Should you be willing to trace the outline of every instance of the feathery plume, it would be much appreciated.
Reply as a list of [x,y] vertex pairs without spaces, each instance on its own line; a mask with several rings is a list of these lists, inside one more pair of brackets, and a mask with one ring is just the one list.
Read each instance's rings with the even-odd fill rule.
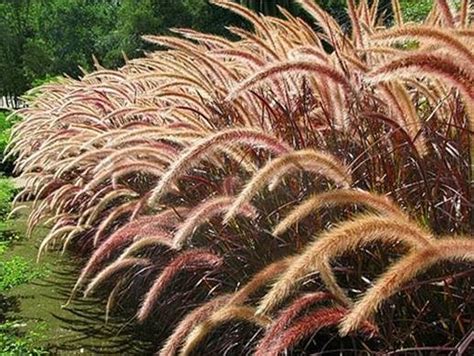
[[421,132],[422,128],[419,116],[406,88],[402,84],[396,81],[386,84],[380,85],[381,93],[387,100],[387,104],[397,113],[398,123],[408,134],[415,147],[421,156],[427,154],[426,140]]
[[411,25],[378,32],[371,36],[371,40],[377,42],[385,42],[392,43],[396,41],[410,39],[408,40],[417,39],[431,43],[439,43],[451,49],[467,60],[471,63],[474,63],[474,55],[472,51],[453,33],[430,26],[416,25]]
[[109,319],[109,316],[113,308],[115,307],[119,294],[125,283],[125,281],[124,280],[120,280],[114,287],[110,293],[107,299],[105,314],[105,324],[107,324]]
[[245,321],[261,327],[265,327],[269,324],[270,320],[263,316],[255,315],[255,311],[252,307],[244,306],[235,306],[229,305],[212,314],[212,316],[195,326],[191,333],[189,333],[185,341],[183,348],[181,349],[180,356],[187,356],[191,354],[194,349],[198,346],[213,329],[225,323],[235,319]]
[[294,292],[302,277],[320,267],[321,278],[328,286],[331,293],[343,302],[350,303],[341,288],[334,284],[335,278],[327,264],[331,259],[348,251],[353,251],[360,246],[376,241],[387,243],[405,242],[409,246],[415,248],[430,246],[432,242],[431,235],[406,220],[393,219],[393,217],[377,217],[368,215],[346,222],[322,234],[306,248],[304,252],[292,262],[288,269],[276,282],[272,288],[262,299],[257,310],[258,314],[267,314],[283,301],[290,293]]
[[250,21],[264,38],[272,42],[273,35],[272,37],[271,31],[258,15],[257,15],[243,6],[237,4],[227,0],[211,0],[210,3],[229,9]]
[[272,345],[275,341],[281,335],[294,319],[306,309],[321,301],[329,300],[333,298],[328,292],[315,292],[313,293],[308,293],[303,295],[296,300],[289,306],[283,310],[267,329],[263,337],[257,347],[256,346],[255,356],[264,356],[272,347]]
[[58,229],[51,229],[50,233],[43,239],[40,245],[37,256],[37,262],[39,262],[39,260],[43,251],[49,243],[55,239],[56,238],[62,236],[78,229],[78,227],[74,225],[75,226],[64,226]]
[[274,79],[275,77],[284,73],[287,74],[296,73],[309,74],[309,73],[329,79],[342,86],[346,92],[349,92],[350,86],[343,73],[340,72],[335,68],[327,64],[302,60],[292,60],[285,62],[276,64],[266,68],[254,74],[246,79],[233,89],[226,99],[228,101],[232,101],[238,97],[243,92],[267,80]]
[[162,162],[164,164],[169,164],[173,158],[177,154],[176,150],[171,149],[168,144],[162,144],[157,147],[154,145],[152,146],[142,145],[134,147],[128,147],[115,151],[114,149],[109,151],[113,151],[95,167],[94,171],[99,172],[107,167],[107,166],[112,165],[117,161],[123,160],[123,158],[129,158],[132,156],[138,156],[138,155],[151,157],[155,158],[158,162]]
[[362,35],[361,26],[355,6],[354,0],[347,0],[347,6],[348,12],[351,22],[351,24],[354,40],[356,47],[364,47],[363,43],[363,39]]
[[92,293],[100,284],[109,279],[121,271],[135,267],[142,267],[150,265],[150,261],[146,259],[136,258],[129,258],[124,260],[115,262],[111,264],[104,269],[93,279],[91,281],[84,292],[84,297],[86,297]]
[[276,154],[286,153],[289,149],[288,146],[272,136],[256,130],[248,129],[228,129],[212,135],[198,142],[185,150],[175,162],[168,169],[163,175],[154,189],[149,200],[150,206],[154,206],[159,201],[161,197],[174,182],[178,177],[207,155],[221,147],[230,147],[245,144],[254,147],[263,147]]
[[290,256],[279,260],[272,263],[268,265],[260,271],[255,274],[247,283],[232,295],[228,305],[237,305],[244,304],[247,299],[260,288],[281,273],[288,268],[294,257]]
[[123,197],[129,197],[131,198],[138,197],[138,193],[126,188],[121,189],[117,189],[110,192],[105,195],[95,207],[91,212],[88,219],[86,220],[85,224],[90,226],[98,217],[103,210],[114,200]]
[[407,219],[404,213],[386,196],[359,190],[347,189],[340,189],[314,195],[304,201],[290,212],[273,230],[272,234],[278,236],[287,231],[290,227],[318,209],[324,206],[328,206],[346,204],[362,204],[384,215],[392,216],[398,219]]
[[[311,335],[322,328],[337,325],[346,314],[347,310],[341,307],[330,307],[326,308],[318,309],[305,316],[295,321],[295,323],[281,333],[271,345],[270,349],[265,352],[265,355],[279,355],[286,350],[297,344],[298,342]],[[362,331],[368,334],[373,334],[376,329],[372,324],[365,322],[362,326]]]
[[224,306],[228,301],[230,297],[229,295],[220,295],[208,301],[202,305],[196,308],[185,316],[178,324],[163,346],[159,353],[159,356],[173,356],[177,354],[186,336],[191,332],[194,327],[208,318],[212,314]]
[[250,201],[257,191],[263,187],[267,182],[270,179],[281,172],[286,172],[289,167],[295,166],[302,169],[312,168],[311,170],[323,175],[341,185],[345,186],[349,186],[351,182],[351,177],[349,169],[342,164],[333,156],[329,154],[311,149],[288,153],[273,160],[255,174],[237,198],[226,214],[224,221],[229,222],[242,205]]
[[218,267],[222,264],[222,258],[211,252],[202,250],[193,250],[183,252],[170,262],[163,270],[155,280],[147,293],[137,314],[137,319],[142,322],[149,317],[162,291],[173,279],[176,274],[183,270],[203,269],[214,269]]
[[[173,249],[173,244],[171,239],[172,235],[163,231],[157,233],[157,229],[153,227],[148,229],[140,228],[138,233],[139,235],[131,245],[124,250],[117,260],[122,260],[126,258],[130,257],[135,253],[147,247],[154,246],[158,245]],[[147,234],[154,234],[151,236],[143,236]]]
[[[215,216],[224,213],[233,203],[235,199],[234,197],[224,196],[221,196],[206,200],[195,208],[190,211],[188,216],[184,222],[180,225],[175,234],[173,240],[173,246],[177,249],[182,249],[187,240],[191,238],[193,233],[199,226]],[[238,208],[238,213],[249,218],[256,218],[257,213],[254,207],[249,204],[244,204]]]
[[391,0],[392,9],[394,16],[395,22],[398,27],[403,27],[404,24],[403,17],[399,0]]
[[327,36],[336,36],[343,32],[338,23],[325,11],[315,2],[311,0],[296,0],[296,2],[300,4],[304,10],[306,10],[310,15],[314,17],[314,18],[324,31]]
[[154,216],[149,216],[138,219],[125,225],[117,230],[104,241],[100,245],[98,249],[96,249],[82,270],[75,284],[71,293],[70,300],[74,297],[75,293],[86,278],[97,270],[103,262],[104,262],[118,249],[131,242],[136,235],[138,235],[143,227],[150,224],[155,224],[157,229],[156,234],[160,233],[164,227],[172,221],[172,225],[176,220],[176,218],[180,218],[180,214],[185,214],[188,209],[186,208],[170,208]]
[[396,59],[373,70],[370,75],[371,82],[378,82],[390,80],[396,77],[411,75],[422,75],[435,76],[446,80],[465,94],[471,101],[474,97],[474,89],[471,84],[474,80],[474,73],[472,69],[469,69],[460,63],[454,61],[447,56],[434,53],[414,53],[401,58]]
[[381,303],[396,292],[401,286],[435,264],[445,260],[458,261],[469,261],[474,262],[474,242],[472,239],[454,238],[445,238],[437,241],[432,245],[425,248],[413,251],[412,253],[402,258],[391,266],[376,282],[354,306],[350,312],[343,320],[340,327],[340,334],[345,335],[354,330],[358,329],[363,321],[370,317],[378,308]]
[[469,21],[469,14],[470,0],[462,0],[461,3],[459,24],[461,28],[465,28]]
[[122,216],[122,215],[131,213],[137,204],[136,200],[131,202],[127,202],[118,206],[110,209],[113,210],[103,219],[97,228],[96,232],[93,238],[93,245],[96,246],[101,239],[103,235],[114,221]]
[[454,27],[455,23],[454,22],[454,18],[452,13],[446,0],[436,0],[437,8],[438,8],[440,12],[444,22],[447,27]]
[[111,180],[114,187],[118,185],[119,179],[123,177],[131,174],[140,175],[148,174],[156,177],[160,177],[164,172],[164,168],[160,167],[160,164],[155,163],[135,162],[130,162],[130,163],[115,168],[111,176]]
[[136,172],[142,172],[150,174],[158,177],[163,174],[164,168],[160,167],[158,164],[145,161],[127,161],[129,162],[119,165],[113,165],[105,169],[99,174],[92,179],[83,189],[83,191],[93,190],[106,180],[112,177],[112,182],[116,184],[117,179],[124,175]]

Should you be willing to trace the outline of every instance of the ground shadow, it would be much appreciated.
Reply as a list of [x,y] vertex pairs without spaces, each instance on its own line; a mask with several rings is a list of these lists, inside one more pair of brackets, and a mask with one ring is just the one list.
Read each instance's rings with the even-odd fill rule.
[[16,288],[7,296],[0,297],[0,312],[12,319],[19,319],[31,325],[45,321],[47,326],[44,346],[53,354],[71,354],[144,355],[154,353],[153,345],[142,336],[143,331],[133,321],[120,315],[113,315],[106,323],[103,302],[91,299],[75,298],[68,306],[64,306],[67,302],[78,274],[78,270],[63,263],[55,263],[46,275],[26,285]]

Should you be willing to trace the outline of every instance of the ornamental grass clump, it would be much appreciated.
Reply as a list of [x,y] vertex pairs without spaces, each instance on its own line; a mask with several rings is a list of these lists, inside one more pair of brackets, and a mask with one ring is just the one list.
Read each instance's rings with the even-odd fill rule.
[[122,312],[147,327],[155,343],[153,351],[163,355],[245,353],[268,354],[329,352],[370,352],[446,350],[465,352],[474,314],[471,289],[473,273],[474,95],[474,60],[471,16],[467,0],[457,12],[444,0],[438,0],[422,24],[405,23],[397,0],[392,1],[395,25],[379,17],[378,1],[348,1],[349,26],[342,27],[313,0],[297,0],[316,23],[315,28],[281,8],[281,17],[262,16],[227,0],[212,2],[237,13],[250,23],[252,29],[229,28],[234,40],[185,29],[173,29],[174,36],[144,36],[145,40],[162,47],[113,71],[99,66],[79,79],[68,78],[36,88],[27,106],[16,113],[24,119],[14,126],[7,157],[16,156],[16,170],[26,183],[15,199],[16,212],[32,200],[28,226],[29,235],[41,224],[51,229],[39,248],[38,258],[49,250],[66,250],[85,259],[70,299],[93,294],[106,300],[106,318],[123,302]]

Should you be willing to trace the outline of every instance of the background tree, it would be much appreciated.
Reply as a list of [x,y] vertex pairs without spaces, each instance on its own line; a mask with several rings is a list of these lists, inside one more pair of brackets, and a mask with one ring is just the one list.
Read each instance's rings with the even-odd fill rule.
[[[245,27],[245,21],[240,17],[222,8],[209,4],[208,0],[0,0],[0,92],[0,96],[19,96],[37,83],[51,77],[64,74],[74,77],[81,75],[80,67],[91,71],[93,64],[92,55],[96,56],[104,67],[115,68],[124,64],[124,54],[130,58],[140,57],[152,47],[141,39],[142,34],[167,34],[172,27],[188,27],[208,33],[231,36],[225,27],[231,25]],[[295,15],[300,16],[312,22],[293,0],[235,0],[255,11],[278,16],[277,5],[284,7]],[[417,20],[430,9],[433,0],[401,0],[407,20]],[[348,23],[345,0],[322,0],[317,2],[341,22]],[[379,13],[387,15],[388,21],[391,10],[390,0],[381,0]]]
[[25,47],[29,37],[31,37],[33,30],[30,25],[31,2],[27,0],[5,0],[0,3],[0,39],[0,74],[1,72],[0,81],[1,95],[14,95],[22,92],[28,88],[27,81],[24,74],[22,60]]

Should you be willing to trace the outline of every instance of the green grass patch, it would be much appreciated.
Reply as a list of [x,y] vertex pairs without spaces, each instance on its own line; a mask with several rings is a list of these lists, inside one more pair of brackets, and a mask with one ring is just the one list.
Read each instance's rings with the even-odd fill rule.
[[0,256],[6,252],[13,241],[18,239],[20,237],[15,232],[10,229],[11,227],[10,222],[4,221],[0,221]]
[[50,354],[44,348],[35,346],[44,341],[45,338],[44,331],[47,327],[45,323],[36,323],[34,330],[25,331],[26,323],[15,321],[9,321],[0,325],[0,355],[35,355],[45,355]]
[[12,241],[17,240],[19,237],[17,233],[12,229],[12,222],[5,220],[7,216],[11,210],[11,202],[16,190],[13,183],[12,179],[3,177],[0,176],[0,255],[4,253],[8,248]]
[[16,191],[16,189],[11,178],[0,177],[0,223],[3,223],[8,214],[11,210],[11,202]]
[[[32,261],[21,256],[14,255],[6,259],[4,258],[6,253],[14,241],[20,239],[19,235],[12,230],[12,226],[10,222],[1,221],[0,224],[0,304],[3,309],[8,307],[7,298],[4,297],[4,293],[20,285],[31,282],[33,279],[44,276],[46,273],[44,266],[40,267]],[[46,323],[36,322],[32,326],[20,320],[10,320],[0,311],[0,355],[45,355],[49,353],[42,347],[36,346],[43,342],[45,338],[43,331],[46,327]]]
[[4,292],[14,287],[24,283],[27,283],[36,278],[42,275],[42,271],[37,269],[31,262],[27,260],[20,256],[14,256],[8,260],[4,261],[0,261],[0,293]]
[[8,298],[3,294],[16,287],[30,282],[34,279],[46,275],[46,269],[35,264],[31,259],[16,255],[8,256],[7,252],[11,249],[14,242],[20,240],[20,234],[14,229],[14,222],[5,220],[11,209],[11,202],[16,190],[11,179],[9,178],[0,177],[0,308],[0,355],[44,355],[49,354],[44,347],[38,345],[44,342],[45,337],[44,331],[47,325],[43,322],[25,322],[19,319],[12,319],[3,314],[8,311],[9,307]]

